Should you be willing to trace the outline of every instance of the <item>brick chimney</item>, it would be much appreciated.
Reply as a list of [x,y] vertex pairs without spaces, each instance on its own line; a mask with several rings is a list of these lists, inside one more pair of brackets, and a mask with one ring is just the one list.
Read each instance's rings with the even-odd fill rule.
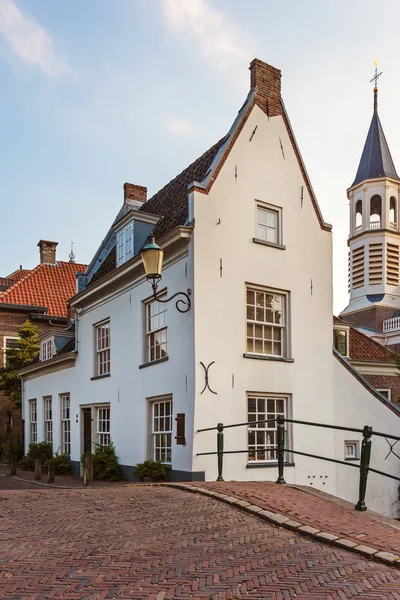
[[146,202],[147,198],[147,187],[145,187],[125,182],[123,187],[124,189],[124,202],[127,200],[133,200],[142,203]]
[[281,71],[258,59],[254,59],[250,65],[250,69],[251,89],[257,88],[256,97],[256,104],[270,117],[282,114],[281,97]]
[[46,240],[40,240],[37,245],[40,249],[40,263],[55,264],[56,262],[56,248],[59,243]]

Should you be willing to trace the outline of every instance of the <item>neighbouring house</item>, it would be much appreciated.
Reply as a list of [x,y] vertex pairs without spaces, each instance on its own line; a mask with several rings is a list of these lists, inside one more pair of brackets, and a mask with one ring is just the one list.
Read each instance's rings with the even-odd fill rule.
[[334,317],[334,346],[348,361],[377,391],[385,396],[389,400],[396,404],[400,404],[400,378],[399,363],[400,357],[395,353],[366,335],[361,331],[342,319]]
[[[0,317],[1,367],[5,366],[7,350],[15,346],[20,328],[28,317],[37,327],[42,335],[49,331],[61,331],[60,336],[69,335],[62,331],[68,326],[67,301],[76,291],[76,273],[86,269],[86,265],[76,264],[72,252],[70,256],[70,262],[56,261],[56,254],[57,242],[40,240],[38,244],[40,252],[40,263],[32,270],[20,268],[6,277],[0,279]],[[21,410],[13,406],[6,396],[0,391],[0,439],[22,440]],[[55,353],[56,348],[48,350]]]
[[[369,425],[382,432],[398,434],[400,408],[375,390],[344,356],[332,347],[332,229],[322,217],[281,96],[281,71],[257,59],[250,64],[251,89],[228,134],[147,201],[146,188],[125,183],[123,205],[86,271],[78,275],[78,292],[69,302],[75,313],[75,336],[55,355],[42,354],[40,361],[21,370],[26,442],[43,440],[51,425],[54,448],[69,453],[75,472],[79,474],[81,453],[113,442],[127,477],[132,477],[133,465],[151,457],[170,465],[172,480],[216,480],[217,456],[202,454],[216,451],[216,431],[198,431],[218,425],[249,422],[249,426],[225,429],[225,450],[237,452],[224,457],[224,478],[239,480],[277,479],[277,422],[264,422],[279,417],[358,428]],[[358,469],[361,445],[360,433],[288,423],[286,429],[285,477],[288,482],[315,487],[352,501],[357,501],[359,484]],[[397,482],[369,473],[367,506],[393,517],[398,515]],[[145,274],[140,252],[152,232],[164,252],[164,269],[156,300]],[[392,474],[400,472],[399,459],[389,452],[385,438],[374,437],[371,466]],[[182,313],[168,297],[179,292],[190,294],[191,308]],[[318,455],[343,461],[340,465],[293,452]],[[49,402],[52,408],[49,426]]]

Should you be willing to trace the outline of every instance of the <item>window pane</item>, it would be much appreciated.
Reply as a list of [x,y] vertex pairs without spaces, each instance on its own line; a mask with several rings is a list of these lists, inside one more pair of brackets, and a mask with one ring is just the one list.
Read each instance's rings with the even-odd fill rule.
[[257,220],[258,224],[267,225],[267,212],[265,209],[259,208],[257,210]]

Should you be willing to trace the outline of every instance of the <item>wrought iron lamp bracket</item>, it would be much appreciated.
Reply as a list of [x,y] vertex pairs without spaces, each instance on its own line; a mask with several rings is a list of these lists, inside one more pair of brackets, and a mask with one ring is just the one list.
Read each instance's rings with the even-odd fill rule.
[[[183,298],[179,298],[176,302],[175,305],[178,311],[182,313],[185,313],[189,311],[191,307],[191,300],[190,298],[192,291],[189,287],[186,292],[178,292],[174,294],[168,298],[158,297],[157,295],[158,281],[154,279],[151,284],[152,284],[153,294],[153,299],[161,303],[167,303],[179,296],[183,296]],[[182,307],[179,305],[183,305]]]

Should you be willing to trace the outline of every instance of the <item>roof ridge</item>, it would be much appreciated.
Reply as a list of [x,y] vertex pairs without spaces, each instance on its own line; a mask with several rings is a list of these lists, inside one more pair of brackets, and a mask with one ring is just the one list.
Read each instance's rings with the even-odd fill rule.
[[18,280],[11,286],[2,292],[0,294],[0,301],[16,289],[23,283],[28,279],[33,276],[33,274],[37,272],[43,267],[44,263],[41,263],[35,267],[31,270],[29,272],[27,275]]

